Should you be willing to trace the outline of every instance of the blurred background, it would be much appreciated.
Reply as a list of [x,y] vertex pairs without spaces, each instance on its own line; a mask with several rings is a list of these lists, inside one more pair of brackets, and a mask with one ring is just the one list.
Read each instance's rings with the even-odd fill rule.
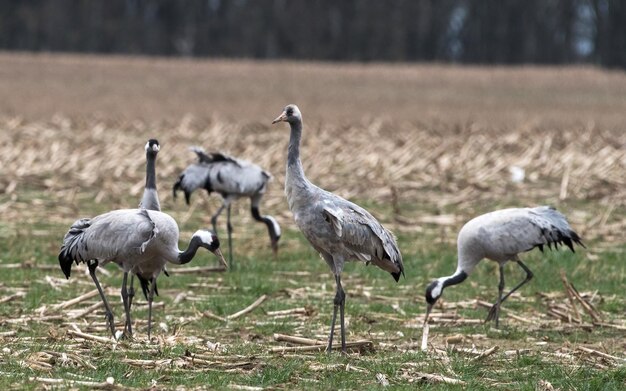
[[174,56],[351,61],[420,61],[469,64],[557,64],[580,63],[626,68],[626,4],[618,0],[394,0],[388,1],[366,0],[335,1],[329,0],[299,1],[275,0],[194,0],[188,1],[154,0],[29,0],[25,1],[5,1],[0,4],[0,48],[7,50],[140,54]]

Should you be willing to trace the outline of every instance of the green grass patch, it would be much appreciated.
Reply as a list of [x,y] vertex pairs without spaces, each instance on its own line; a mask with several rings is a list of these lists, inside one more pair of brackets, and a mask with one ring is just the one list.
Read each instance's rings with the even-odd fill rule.
[[[492,330],[490,325],[444,325],[431,329],[432,344],[447,351],[446,356],[420,352],[408,344],[420,342],[421,330],[415,318],[424,311],[423,291],[429,280],[452,273],[456,266],[456,246],[440,241],[436,229],[417,235],[399,232],[398,239],[403,252],[406,274],[398,283],[378,268],[351,262],[346,266],[343,279],[347,295],[348,342],[366,338],[375,342],[374,352],[346,356],[317,353],[270,354],[270,348],[285,345],[272,339],[276,333],[326,340],[333,306],[334,282],[327,266],[296,230],[285,229],[278,258],[272,256],[262,227],[248,228],[236,225],[235,246],[236,268],[230,272],[202,275],[175,274],[159,277],[159,295],[154,313],[154,340],[145,342],[147,307],[139,289],[133,310],[137,340],[113,345],[77,340],[67,335],[72,323],[94,335],[108,337],[101,308],[83,318],[68,320],[70,312],[99,301],[98,297],[64,310],[54,310],[52,306],[94,289],[84,265],[75,266],[68,283],[57,265],[57,251],[69,223],[47,222],[33,228],[38,235],[13,232],[0,242],[0,266],[24,263],[24,267],[2,268],[0,275],[0,298],[20,292],[24,295],[0,305],[2,331],[16,334],[2,337],[3,350],[0,356],[0,388],[36,389],[41,383],[24,379],[39,377],[102,382],[108,377],[127,387],[147,388],[155,384],[165,388],[186,387],[227,388],[230,384],[287,389],[380,389],[376,374],[383,374],[393,389],[495,389],[535,390],[542,380],[562,389],[607,390],[624,388],[626,372],[618,363],[588,357],[575,350],[577,345],[592,346],[623,358],[622,331],[606,328],[567,328],[554,321],[544,328],[521,323],[507,317],[507,310],[536,319],[547,310],[544,293],[564,292],[560,277],[562,269],[580,292],[596,292],[596,306],[610,322],[623,322],[625,267],[623,260],[624,246],[604,250],[591,260],[585,251],[534,251],[521,256],[536,277],[504,305],[501,331]],[[448,303],[475,299],[493,302],[497,293],[497,264],[484,260],[465,283],[446,290],[442,300]],[[118,295],[122,273],[112,264],[106,268],[110,275],[99,274],[103,286],[110,288],[109,299],[118,322],[123,320],[123,308]],[[468,338],[459,347],[484,349],[498,345],[499,351],[479,361],[444,344],[447,336],[461,334]],[[225,318],[249,305],[264,294],[269,298],[251,313],[225,323],[202,315],[205,311]],[[459,385],[423,382],[420,373],[437,373],[466,383]],[[37,356],[40,352],[75,354],[93,367],[60,358],[46,361]],[[506,266],[507,286],[523,279],[525,274],[513,263]],[[458,309],[462,317],[482,319],[488,313],[484,308]],[[204,252],[193,262],[193,266],[216,264],[214,255]],[[306,313],[280,317],[269,312],[305,307]],[[184,233],[204,224],[195,215],[180,228]],[[62,313],[63,319],[16,321],[19,317],[37,317]],[[196,353],[215,365],[194,365],[185,359]],[[127,360],[152,360],[160,362],[151,367],[129,364]],[[367,206],[379,215],[391,213],[390,209],[371,203]],[[574,360],[562,360],[542,353],[568,352]],[[49,369],[31,364],[41,359],[49,364]],[[210,350],[209,343],[220,343],[218,350]],[[99,206],[91,211],[98,213],[106,207]],[[520,349],[519,356],[506,352]],[[250,362],[237,368],[233,363]]]

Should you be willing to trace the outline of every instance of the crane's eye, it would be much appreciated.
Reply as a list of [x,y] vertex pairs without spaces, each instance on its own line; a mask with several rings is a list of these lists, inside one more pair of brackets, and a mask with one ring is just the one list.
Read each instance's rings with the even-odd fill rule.
[[292,116],[293,115],[293,111],[292,110],[288,110],[286,114],[288,115],[286,116]]

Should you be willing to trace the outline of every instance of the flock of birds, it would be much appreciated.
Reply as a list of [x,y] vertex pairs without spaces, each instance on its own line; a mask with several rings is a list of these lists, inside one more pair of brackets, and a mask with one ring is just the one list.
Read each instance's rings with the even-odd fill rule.
[[[200,247],[212,251],[226,268],[216,229],[218,215],[226,208],[230,263],[232,267],[232,228],[230,220],[231,203],[241,197],[250,197],[252,217],[267,226],[272,249],[276,254],[282,230],[274,217],[260,214],[259,205],[271,175],[256,165],[219,153],[207,153],[199,147],[191,148],[198,155],[198,162],[190,165],[182,172],[173,188],[174,197],[182,189],[188,204],[192,192],[198,189],[219,193],[224,202],[211,219],[213,230],[200,229],[193,234],[185,251],[178,248],[179,232],[176,220],[161,211],[156,184],[156,158],[160,148],[158,141],[151,138],[146,145],[146,184],[139,208],[116,210],[94,217],[77,220],[65,235],[58,259],[63,272],[68,279],[73,263],[85,263],[104,303],[107,321],[113,336],[132,335],[130,312],[134,293],[134,276],[138,279],[149,305],[148,334],[150,338],[153,296],[158,293],[156,280],[162,271],[167,275],[166,263],[183,264],[191,261]],[[297,227],[326,262],[334,275],[336,287],[327,351],[332,351],[337,312],[339,317],[342,352],[346,353],[345,319],[345,294],[340,280],[345,262],[356,261],[372,264],[389,273],[397,282],[404,273],[402,258],[395,236],[363,208],[315,185],[306,178],[300,158],[300,148],[303,126],[302,116],[298,106],[291,104],[271,123],[287,122],[291,129],[287,159],[285,194]],[[483,258],[498,262],[500,274],[497,299],[486,320],[494,320],[498,328],[500,306],[509,296],[532,278],[533,274],[518,257],[518,253],[564,244],[574,252],[574,244],[584,246],[578,234],[574,232],[563,215],[550,206],[515,208],[499,210],[476,217],[464,225],[458,235],[458,258],[456,271],[452,275],[436,279],[426,289],[427,310],[424,323],[426,328],[430,312],[446,287],[463,282]],[[96,268],[111,262],[117,264],[124,271],[121,292],[126,318],[123,334],[116,334],[113,314],[96,276]],[[526,273],[526,278],[504,295],[504,265],[509,261],[516,262]]]

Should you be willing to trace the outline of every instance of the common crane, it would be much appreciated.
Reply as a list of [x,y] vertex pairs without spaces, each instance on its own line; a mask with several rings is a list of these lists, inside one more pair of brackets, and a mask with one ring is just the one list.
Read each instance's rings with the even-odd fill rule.
[[189,148],[198,156],[198,162],[189,165],[180,175],[173,188],[173,194],[176,199],[178,190],[183,190],[185,197],[185,202],[189,204],[191,194],[198,189],[205,189],[208,193],[215,192],[222,196],[223,203],[211,218],[213,229],[216,233],[217,217],[227,208],[227,222],[229,253],[229,261],[232,268],[232,226],[230,221],[231,211],[231,203],[241,197],[249,197],[251,201],[251,214],[256,221],[264,223],[267,227],[273,252],[277,253],[279,240],[281,236],[281,228],[274,217],[267,215],[261,215],[259,211],[259,204],[266,190],[271,175],[257,165],[220,153],[207,153],[200,147]]
[[[226,264],[219,248],[219,241],[215,235],[207,230],[199,230],[194,233],[186,250],[182,251],[178,248],[179,232],[178,225],[172,217],[162,212],[143,209],[124,209],[112,211],[92,218],[80,219],[73,223],[65,237],[58,257],[61,268],[66,277],[70,278],[72,263],[87,263],[90,274],[99,292],[104,304],[111,332],[115,338],[114,316],[96,276],[97,267],[113,261],[125,271],[122,292],[126,292],[127,273],[132,272],[138,276],[147,295],[149,305],[148,336],[150,339],[153,296],[156,292],[156,281],[166,262],[184,264],[191,261],[199,247],[204,247],[218,256],[221,262]],[[123,295],[124,306],[128,309],[127,296]]]
[[[458,255],[457,268],[454,274],[434,280],[427,288],[425,295],[428,304],[425,320],[426,324],[431,310],[445,288],[463,282],[469,275],[477,264],[484,258],[498,262],[500,278],[498,288],[498,298],[490,310],[486,321],[495,320],[496,329],[499,325],[499,315],[501,303],[505,301],[511,294],[532,279],[533,274],[530,270],[518,257],[519,253],[529,251],[537,247],[542,251],[545,244],[551,249],[553,244],[557,249],[559,244],[565,244],[574,253],[574,243],[585,247],[579,236],[569,225],[565,216],[552,207],[546,206],[531,208],[513,208],[499,210],[475,217],[464,225],[459,233],[457,243]],[[515,261],[526,273],[526,278],[503,297],[504,283],[504,265],[509,261]]]
[[[159,211],[161,210],[156,184],[156,161],[157,155],[160,150],[160,145],[157,139],[149,139],[144,147],[146,154],[146,180],[143,195],[138,208]],[[134,288],[134,274],[131,273],[130,286],[126,291],[125,284],[123,284],[122,291],[122,298],[127,297],[127,299],[123,300],[125,308],[126,320],[125,329],[132,337],[132,325],[130,317],[130,311],[135,293]],[[142,289],[147,300],[148,299],[146,286],[148,282],[142,282]],[[127,281],[129,272],[124,270],[123,281]],[[164,273],[168,275],[165,268]]]
[[289,207],[294,217],[295,223],[312,246],[324,259],[335,276],[336,290],[331,326],[328,342],[327,352],[331,352],[337,312],[339,308],[340,316],[341,338],[342,353],[346,353],[344,312],[345,304],[345,294],[341,282],[341,275],[346,261],[361,261],[367,264],[371,263],[388,272],[398,281],[404,271],[401,254],[393,234],[382,226],[370,213],[357,205],[312,184],[305,176],[300,158],[300,144],[302,133],[302,116],[297,106],[293,104],[286,106],[284,110],[272,123],[288,122],[291,129],[287,161],[285,191]]

